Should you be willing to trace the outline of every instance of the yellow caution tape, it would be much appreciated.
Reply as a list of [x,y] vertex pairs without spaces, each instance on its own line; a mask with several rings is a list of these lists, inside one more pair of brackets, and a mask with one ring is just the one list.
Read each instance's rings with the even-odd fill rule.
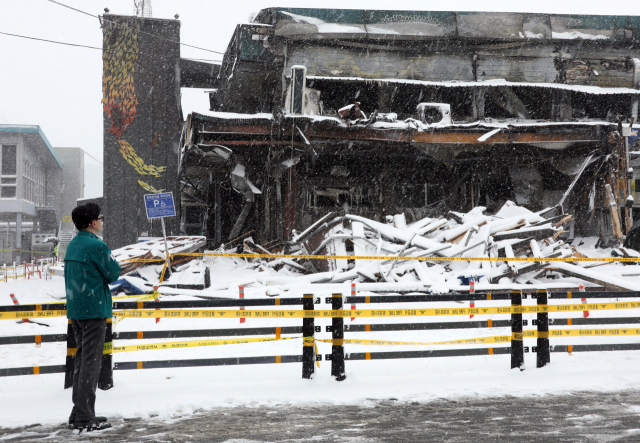
[[[151,350],[172,349],[194,347],[211,346],[235,344],[266,342],[304,338],[303,346],[315,346],[315,355],[319,354],[317,345],[314,341],[313,337],[261,337],[259,338],[218,339],[216,340],[200,340],[177,342],[166,342],[140,345],[136,345],[113,347],[111,343],[105,343],[104,354],[109,354],[113,353],[137,351]],[[320,367],[320,362],[316,359],[317,366]]]
[[247,343],[268,342],[272,341],[296,339],[301,337],[265,337],[261,338],[246,338],[206,340],[199,340],[176,342],[165,342],[139,345],[121,346],[117,346],[112,349],[114,353],[122,352],[139,351],[151,350],[170,349],[207,346],[225,345]]
[[164,280],[165,273],[167,269],[168,263],[170,262],[166,261],[165,260],[164,265],[160,276],[159,283],[161,285]]
[[39,318],[58,317],[62,317],[66,316],[67,310],[49,310],[47,311],[27,311],[5,312],[0,312],[0,320],[16,319],[29,318]]
[[[604,303],[561,305],[507,306],[499,307],[414,309],[339,310],[158,310],[125,310],[113,312],[114,317],[149,318],[252,318],[260,319],[277,318],[334,318],[357,317],[365,318],[376,317],[407,317],[467,315],[491,315],[537,313],[596,311],[627,309],[640,309],[640,302],[616,302],[614,303]],[[36,311],[26,311],[0,312],[0,320],[12,319],[66,316],[66,310],[52,311],[37,310],[40,305],[36,305]]]
[[358,317],[368,318],[373,317],[407,317],[467,315],[491,315],[529,313],[574,312],[625,309],[640,309],[640,302],[623,302],[619,303],[580,304],[572,305],[550,305],[458,308],[404,309],[347,310],[204,310],[132,310],[114,311],[114,316],[119,317],[152,318],[253,318],[259,319],[278,318],[335,318]]
[[[463,345],[476,344],[499,343],[507,343],[511,341],[511,336],[503,335],[505,336],[496,336],[446,341],[428,342],[411,342],[395,341],[373,340],[347,339],[343,339],[343,344],[360,345],[385,346],[419,346],[442,345]],[[333,344],[333,340],[329,339],[314,339],[318,342],[329,343]]]
[[[357,339],[341,339],[341,344],[373,346],[419,346],[452,345],[493,344],[508,343],[514,340],[520,341],[524,338],[535,338],[539,335],[537,330],[527,330],[522,333],[507,335],[480,337],[468,339],[451,340],[430,342],[417,342]],[[301,337],[277,337],[263,338],[247,338],[185,341],[179,342],[167,342],[139,345],[113,347],[111,343],[105,343],[105,354],[123,352],[151,350],[171,349],[248,343],[266,342],[296,339]],[[564,337],[625,336],[640,335],[640,328],[628,328],[622,329],[566,329],[549,331],[550,337]],[[303,346],[315,346],[315,354],[319,354],[317,342],[332,344],[336,342],[332,339],[320,339],[312,337],[302,337],[304,341]]]
[[[613,329],[569,329],[553,330],[549,331],[549,338],[554,337],[556,338],[561,337],[578,336],[582,337],[611,336],[625,336],[640,335],[640,328],[617,328]],[[530,331],[535,333],[538,331]]]
[[[316,356],[320,353],[319,352],[316,340],[312,337],[302,337],[303,339],[303,346],[313,346],[315,351]],[[320,361],[316,358],[316,363],[317,367],[320,367]]]
[[152,294],[138,294],[134,295],[118,296],[112,297],[112,300],[119,300],[132,299],[135,301],[147,301],[154,300],[158,298],[160,294],[154,293],[150,293]]
[[162,262],[166,262],[166,259],[162,258],[152,259],[136,259],[133,258],[129,259],[122,260],[125,262],[132,262],[147,263]]
[[[252,254],[234,253],[176,253],[169,256],[220,257],[261,258],[270,259],[277,259],[281,258],[296,259],[332,259],[355,260],[385,260],[408,261],[476,261],[517,262],[629,262],[633,263],[640,262],[640,257],[614,257],[598,258],[576,257],[556,258],[548,257],[539,258],[535,257],[515,257],[511,258],[501,257],[429,257],[403,256],[361,256],[319,255]],[[124,261],[133,262],[140,262],[144,263],[151,262],[165,261],[165,259],[135,259],[131,258]]]
[[[112,297],[112,300],[121,300],[132,299],[135,301],[146,301],[153,300],[158,298],[159,294],[136,294],[134,295],[116,296]],[[61,301],[55,301],[44,303],[47,304],[61,304],[66,303],[66,299]]]
[[[540,333],[536,330],[527,330],[522,333],[516,333],[511,335],[493,336],[468,339],[453,340],[432,342],[413,342],[376,340],[342,339],[343,344],[382,346],[419,346],[442,345],[462,345],[477,344],[500,343],[507,343],[516,340],[520,341],[524,338],[534,338],[538,337]],[[549,337],[559,338],[560,337],[571,337],[624,336],[640,335],[640,328],[617,328],[615,329],[564,329],[552,330],[548,332]],[[333,344],[333,339],[316,339],[314,341]],[[541,335],[545,335],[543,331]]]

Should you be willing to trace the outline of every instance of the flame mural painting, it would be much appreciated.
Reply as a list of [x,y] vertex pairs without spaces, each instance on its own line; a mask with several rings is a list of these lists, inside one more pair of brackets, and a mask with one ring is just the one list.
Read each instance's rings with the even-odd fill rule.
[[[110,128],[108,132],[117,138],[123,158],[141,175],[149,175],[159,178],[167,168],[162,166],[147,165],[130,144],[121,138],[135,119],[138,102],[136,94],[134,77],[139,53],[138,35],[140,27],[140,22],[134,18],[117,23],[105,20],[103,24],[103,41],[105,49],[103,53],[103,109],[108,115],[110,119]],[[157,189],[142,180],[138,180],[138,184],[147,191],[151,193],[162,193],[165,189]],[[156,144],[157,136],[153,144]]]
[[[139,237],[162,235],[159,223],[151,223],[140,209],[144,194],[172,192],[179,197],[178,163],[180,156],[179,142],[183,123],[180,105],[180,21],[106,14],[102,19],[103,41],[103,62],[102,85],[104,179],[103,186],[103,211],[108,219],[105,223],[104,238],[113,249],[137,242]],[[180,233],[178,216],[165,220],[168,235],[176,235]],[[177,197],[177,210],[181,202]]]

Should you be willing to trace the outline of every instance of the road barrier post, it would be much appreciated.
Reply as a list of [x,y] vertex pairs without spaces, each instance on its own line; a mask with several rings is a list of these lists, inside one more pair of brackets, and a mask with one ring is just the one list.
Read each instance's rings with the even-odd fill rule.
[[[239,298],[242,300],[244,300],[244,286],[240,285],[242,286],[239,286]],[[244,323],[246,322],[246,318],[242,317],[240,319],[240,323]],[[242,311],[246,309],[245,308],[244,306],[240,306],[239,309],[240,310]]]
[[[580,283],[579,286],[579,292],[585,292],[585,288],[583,283]],[[583,311],[583,316],[584,318],[588,318],[589,316],[589,311]],[[585,304],[586,304],[587,300],[586,298],[581,298],[582,303]]]
[[[18,303],[16,296],[15,298],[15,294],[11,293],[10,292],[10,296],[12,301],[14,305],[19,305],[19,301]],[[24,323],[28,323],[30,322],[29,319],[23,318],[22,321]],[[17,322],[20,323],[20,321]]]
[[[469,293],[471,294],[475,294],[475,280],[471,276],[469,283],[470,288]],[[474,301],[470,301],[470,308],[475,308],[475,303]],[[474,316],[472,313],[469,317],[470,319],[474,317]]]
[[105,341],[102,359],[102,365],[98,381],[98,388],[102,390],[107,390],[113,388],[113,364],[112,360],[113,342],[112,322],[112,318],[108,318],[106,321],[106,328]]
[[[338,382],[346,379],[345,371],[344,352],[343,342],[344,338],[344,321],[342,317],[334,317],[332,320],[332,337],[333,341],[332,346],[332,354],[331,375],[335,377]],[[343,300],[341,292],[336,294],[332,294],[332,310],[342,310],[343,306]]]
[[[309,318],[304,318],[303,321],[302,331],[303,339],[302,378],[305,379],[310,379],[314,372],[315,352],[314,354],[315,344],[313,341],[315,325],[314,324],[314,317]],[[313,294],[303,294],[303,311],[314,311],[314,305]]]
[[73,378],[75,367],[75,362],[77,350],[77,346],[72,326],[72,320],[68,318],[67,339],[67,354],[65,364],[65,371],[64,390],[73,386]]
[[[355,283],[351,283],[351,297],[356,297],[356,285]],[[355,310],[356,309],[356,305],[352,303],[351,306],[351,310]],[[355,317],[351,317],[351,321],[352,323],[355,319]]]
[[[154,301],[159,301],[158,286],[153,286],[154,291],[154,295],[156,295]],[[158,322],[159,324],[160,318],[156,318],[155,321],[156,325]],[[160,310],[160,308],[156,308],[156,310]]]
[[[511,318],[512,333],[511,346],[511,369],[517,368],[521,368],[521,370],[524,363],[523,330],[522,313],[512,313]],[[511,303],[512,307],[522,307],[522,290],[514,290],[511,294]]]
[[[550,362],[549,328],[549,322],[548,313],[539,313],[537,315],[537,330],[538,334],[537,343],[537,348],[536,367],[541,368]],[[537,297],[537,305],[547,305],[548,301],[548,295],[546,290],[538,290]]]

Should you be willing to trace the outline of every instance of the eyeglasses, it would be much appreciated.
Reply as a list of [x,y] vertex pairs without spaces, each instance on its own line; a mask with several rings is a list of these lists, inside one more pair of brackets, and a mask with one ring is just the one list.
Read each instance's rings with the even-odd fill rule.
[[104,221],[104,215],[100,215],[102,216],[99,216],[96,220]]

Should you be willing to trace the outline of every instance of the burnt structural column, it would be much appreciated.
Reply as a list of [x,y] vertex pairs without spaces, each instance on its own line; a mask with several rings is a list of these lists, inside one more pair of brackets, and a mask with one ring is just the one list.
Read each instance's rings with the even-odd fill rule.
[[[523,331],[523,319],[522,313],[512,313],[511,318],[512,333],[511,346],[511,369],[518,368],[523,369],[524,363]],[[522,308],[522,290],[516,290],[511,292],[511,302],[512,308]]]
[[207,201],[209,204],[207,208],[205,234],[207,238],[207,249],[215,249],[218,245],[218,241],[216,237],[216,230],[218,226],[216,218],[217,204],[216,196],[217,186],[217,177],[214,179],[212,171],[209,171],[209,183],[207,189]]
[[[538,334],[537,341],[537,350],[536,367],[540,368],[550,363],[549,323],[548,313],[543,313],[539,312],[537,315],[537,330]],[[537,293],[537,306],[546,306],[548,303],[548,295],[546,290],[539,290]]]
[[295,218],[296,214],[296,167],[294,164],[286,171],[287,177],[285,195],[285,231],[284,235],[285,239],[290,240],[293,235],[293,231],[296,227],[296,222]]
[[[331,360],[332,358],[331,375],[335,377],[338,382],[346,379],[345,371],[344,350],[343,344],[344,336],[344,319],[341,317],[334,317],[332,320],[332,340],[333,338]],[[343,301],[341,293],[332,294],[332,310],[343,310]]]
[[391,166],[385,159],[380,180],[381,185],[380,189],[381,193],[381,201],[382,205],[380,213],[384,216],[395,214],[394,185],[395,179],[391,170],[390,172]]

